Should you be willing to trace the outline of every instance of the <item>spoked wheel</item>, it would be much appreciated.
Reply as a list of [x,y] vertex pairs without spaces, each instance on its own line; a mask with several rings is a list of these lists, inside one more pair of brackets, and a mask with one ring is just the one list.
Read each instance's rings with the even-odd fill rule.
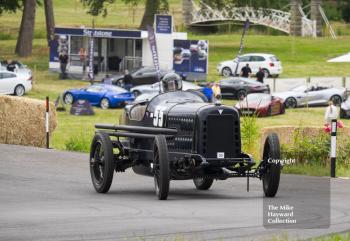
[[280,179],[281,167],[280,163],[276,163],[275,161],[280,159],[280,146],[278,137],[276,133],[272,133],[267,136],[264,147],[263,159],[264,165],[265,170],[262,177],[263,186],[263,190],[266,197],[274,197],[278,190]]
[[170,179],[170,172],[169,163],[168,150],[165,136],[163,135],[158,135],[155,137],[154,152],[153,169],[154,175],[154,179],[156,194],[157,195],[159,200],[166,200],[168,196],[169,191]]
[[285,103],[285,107],[288,108],[296,108],[297,106],[297,102],[295,98],[291,97],[290,97],[286,99]]
[[195,185],[198,191],[199,190],[209,190],[213,183],[214,179],[209,177],[203,177],[199,178],[194,178],[193,180]]
[[340,105],[341,105],[342,101],[342,99],[339,95],[335,95],[330,98],[330,99],[333,103],[333,104],[337,106]]
[[92,182],[94,187],[97,192],[101,193],[105,193],[109,191],[113,179],[113,175],[115,167],[112,143],[108,134],[101,132],[97,132],[94,137],[91,145],[90,156],[90,170]]

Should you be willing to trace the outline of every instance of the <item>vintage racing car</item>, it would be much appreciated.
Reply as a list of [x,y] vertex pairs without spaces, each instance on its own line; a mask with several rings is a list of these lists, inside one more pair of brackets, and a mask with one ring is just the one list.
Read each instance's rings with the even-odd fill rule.
[[[267,136],[264,147],[262,161],[257,165],[251,156],[242,152],[241,144],[240,123],[239,113],[235,108],[222,105],[218,103],[207,103],[195,92],[177,90],[158,94],[149,101],[137,103],[126,109],[125,116],[125,125],[95,124],[97,129],[91,145],[90,156],[90,169],[93,186],[98,193],[107,193],[112,183],[114,171],[120,173],[131,167],[136,174],[154,177],[155,188],[158,199],[167,199],[169,191],[170,180],[184,180],[193,179],[196,188],[200,190],[209,190],[214,180],[224,180],[228,178],[239,177],[247,177],[247,187],[249,191],[249,178],[254,177],[262,179],[264,195],[271,198],[276,195],[279,185],[281,166],[278,162],[270,162],[280,158],[280,147],[277,135],[272,133]],[[167,80],[164,76],[163,81]]]

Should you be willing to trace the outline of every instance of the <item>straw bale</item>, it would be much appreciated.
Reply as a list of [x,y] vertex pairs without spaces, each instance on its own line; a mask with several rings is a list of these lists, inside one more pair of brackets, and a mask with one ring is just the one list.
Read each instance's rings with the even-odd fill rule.
[[[0,96],[0,143],[42,147],[46,146],[45,114],[46,109],[45,105],[45,101],[37,100],[23,97],[5,96]],[[49,125],[50,137],[57,125],[57,121],[56,112],[53,104],[51,102],[49,115],[50,119]]]

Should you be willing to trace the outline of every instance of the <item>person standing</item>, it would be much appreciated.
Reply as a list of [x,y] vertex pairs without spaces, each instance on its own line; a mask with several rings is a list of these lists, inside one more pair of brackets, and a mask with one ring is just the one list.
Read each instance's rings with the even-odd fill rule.
[[15,63],[13,63],[15,62],[11,60],[7,60],[7,68],[6,66],[7,71],[14,72],[17,67]]
[[86,70],[86,66],[87,50],[86,52],[85,48],[80,48],[79,52],[79,56],[83,69],[83,75],[85,74]]
[[252,72],[251,68],[250,68],[248,63],[247,62],[246,66],[241,69],[241,71],[240,76],[242,77],[249,78],[251,76]]
[[205,95],[209,102],[212,102],[213,98],[213,91],[211,85],[211,83],[207,83],[205,87],[204,87],[202,91],[204,95]]
[[128,70],[126,69],[125,68],[124,76],[123,85],[124,83],[124,88],[128,90],[129,91],[132,87],[132,77]]
[[256,77],[258,82],[264,83],[264,80],[265,74],[261,67],[259,67],[259,71],[256,73]]
[[215,100],[220,100],[221,98],[221,89],[219,85],[217,84],[219,83],[215,83],[212,85],[213,97],[213,102],[217,101]]
[[60,78],[62,79],[66,79],[67,75],[66,77],[66,70],[68,62],[68,56],[66,52],[67,51],[64,51],[60,53],[59,58],[60,64],[61,74]]

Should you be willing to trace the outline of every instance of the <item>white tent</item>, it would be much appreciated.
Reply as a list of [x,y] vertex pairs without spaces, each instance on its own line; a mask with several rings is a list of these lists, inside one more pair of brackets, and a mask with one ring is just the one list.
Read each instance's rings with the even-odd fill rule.
[[350,62],[350,52],[346,54],[329,60],[326,62]]

